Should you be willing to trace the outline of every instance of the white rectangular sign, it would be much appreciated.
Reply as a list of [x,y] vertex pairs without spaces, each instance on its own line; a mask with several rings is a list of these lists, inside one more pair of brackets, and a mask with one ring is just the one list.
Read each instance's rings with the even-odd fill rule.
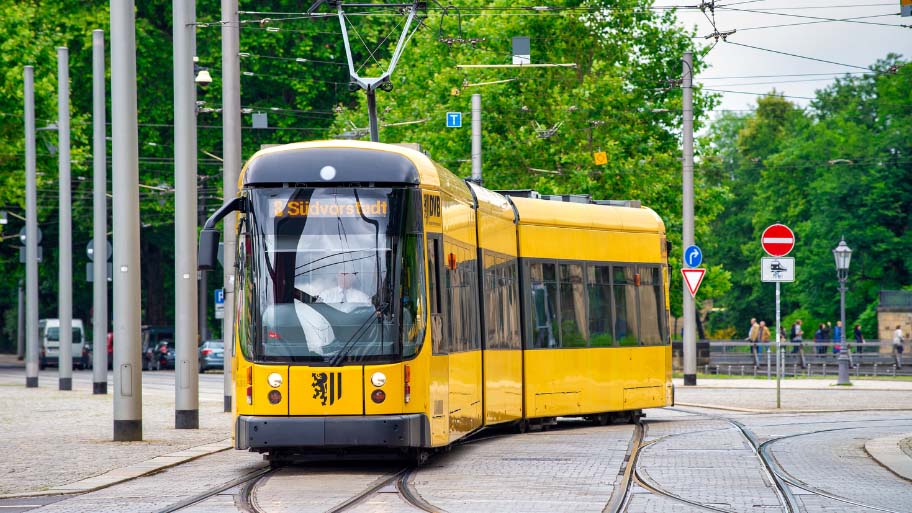
[[788,257],[770,257],[766,258],[761,258],[761,282],[794,282],[794,277],[795,265],[794,258]]

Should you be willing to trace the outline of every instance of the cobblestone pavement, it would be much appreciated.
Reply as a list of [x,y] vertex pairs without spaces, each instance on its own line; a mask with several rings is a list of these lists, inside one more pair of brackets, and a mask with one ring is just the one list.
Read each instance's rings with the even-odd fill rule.
[[[29,513],[137,513],[156,512],[208,490],[213,489],[265,467],[261,455],[238,451],[226,451],[200,458],[158,473],[81,495],[33,510]],[[217,511],[223,513],[225,509],[205,509],[200,506],[186,511]],[[232,499],[229,511],[237,511]],[[224,503],[227,496],[219,496]]]
[[[903,413],[867,412],[832,414],[745,417],[742,421],[763,440],[768,440],[768,450],[790,480],[800,484],[794,488],[798,500],[807,511],[871,510],[875,507],[890,511],[912,511],[912,484],[879,464],[865,452],[864,445],[870,439],[912,431],[912,411]],[[806,492],[821,492],[829,498]],[[843,498],[858,504],[838,500],[834,498]]]
[[[891,437],[901,440],[912,437],[912,388],[881,382],[858,382],[858,389],[834,388],[818,379],[811,383],[795,382],[783,391],[783,410],[775,410],[775,390],[761,380],[702,380],[701,387],[677,387],[677,402],[726,408],[677,407],[647,411],[644,443],[638,457],[636,479],[623,506],[626,512],[707,511],[786,511],[770,473],[746,436],[730,420],[738,421],[758,437],[783,476],[797,484],[790,487],[803,512],[881,511],[912,512],[912,482],[904,480],[874,460],[864,448],[867,441]],[[201,430],[173,430],[173,372],[144,373],[144,442],[111,443],[111,396],[91,395],[91,372],[74,372],[74,391],[58,392],[56,371],[42,372],[39,389],[25,389],[22,370],[0,368],[0,451],[6,464],[0,474],[0,493],[44,489],[230,437],[230,415],[222,413],[222,375],[201,376]],[[634,426],[623,424],[600,427],[564,419],[556,430],[518,435],[501,435],[454,447],[412,475],[411,486],[423,499],[449,513],[471,512],[566,513],[602,511],[619,489]],[[205,491],[222,487],[265,466],[259,454],[230,450],[206,456],[151,475],[78,496],[0,500],[0,511],[61,512],[154,512]],[[257,482],[251,502],[263,513],[325,511],[371,488],[404,466],[390,461],[389,465],[301,465],[282,469]],[[361,513],[395,513],[416,511],[389,485],[350,508]],[[194,513],[233,513],[244,510],[238,497],[250,488],[236,486],[182,510]],[[894,445],[897,459],[911,462],[908,440]],[[905,411],[881,411],[885,408],[909,408]]]
[[230,438],[230,413],[223,413],[222,375],[203,375],[200,380],[200,430],[174,430],[174,411],[173,372],[143,373],[143,442],[113,442],[113,408],[111,395],[92,395],[92,371],[73,371],[73,391],[59,391],[56,369],[40,372],[38,388],[25,388],[24,371],[20,369],[1,369],[0,376],[0,449],[4,463],[0,472],[0,494],[26,493],[44,490],[101,474],[110,470],[142,462],[158,456]]
[[[669,415],[664,411],[650,412],[646,425],[645,443],[637,462],[637,478],[648,486],[697,505],[705,505],[729,511],[781,511],[782,505],[775,485],[747,438],[736,426],[726,420],[693,415]],[[641,511],[637,498],[632,498],[629,511]]]

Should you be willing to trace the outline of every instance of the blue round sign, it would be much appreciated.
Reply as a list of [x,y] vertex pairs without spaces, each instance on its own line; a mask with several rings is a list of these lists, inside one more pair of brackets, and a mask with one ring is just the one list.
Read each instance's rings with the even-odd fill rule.
[[703,258],[702,252],[700,248],[696,245],[690,245],[684,250],[683,256],[684,264],[688,267],[694,268],[700,266],[702,262]]

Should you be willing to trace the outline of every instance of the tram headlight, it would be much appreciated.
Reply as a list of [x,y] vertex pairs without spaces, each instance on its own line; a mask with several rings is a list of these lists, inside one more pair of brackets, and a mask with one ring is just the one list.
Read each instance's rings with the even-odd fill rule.
[[372,401],[378,404],[382,403],[386,399],[386,395],[384,391],[379,389],[377,389],[372,392],[371,397]]
[[387,379],[385,375],[381,372],[375,372],[371,377],[371,383],[376,387],[382,387],[386,383]]
[[283,380],[282,376],[278,373],[272,373],[268,375],[267,380],[268,384],[273,388],[279,388],[282,384]]
[[268,393],[267,397],[271,405],[272,404],[278,404],[281,400],[281,393],[277,390],[273,390]]

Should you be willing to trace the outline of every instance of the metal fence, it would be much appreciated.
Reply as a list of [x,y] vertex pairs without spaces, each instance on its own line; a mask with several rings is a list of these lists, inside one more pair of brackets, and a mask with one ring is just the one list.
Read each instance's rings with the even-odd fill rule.
[[[698,368],[708,374],[723,374],[747,376],[773,375],[776,364],[776,342],[752,344],[743,340],[701,341],[705,349],[698,352]],[[909,354],[909,343],[905,344],[904,353],[898,356],[894,353],[892,342],[888,340],[872,340],[864,343],[846,342],[852,372],[858,376],[893,376],[901,374],[912,374],[912,360]],[[836,374],[838,369],[837,360],[841,344],[833,342],[819,343],[804,340],[802,343],[782,342],[781,349],[783,353],[784,375],[791,376]],[[675,356],[679,358],[680,352],[675,347]]]

